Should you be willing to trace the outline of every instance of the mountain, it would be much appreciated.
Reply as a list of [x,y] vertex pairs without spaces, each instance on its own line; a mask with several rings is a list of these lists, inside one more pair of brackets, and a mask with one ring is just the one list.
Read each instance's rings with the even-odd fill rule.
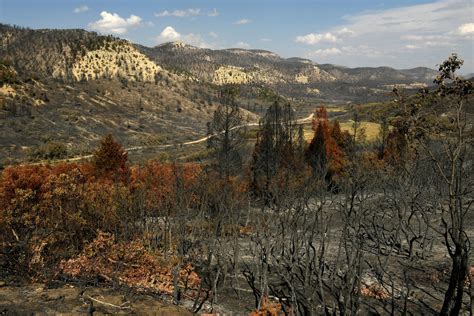
[[431,82],[436,72],[427,68],[400,70],[387,67],[371,68],[348,68],[327,64],[321,65],[304,58],[284,58],[267,50],[249,50],[237,48],[215,50],[198,48],[178,42],[149,47],[134,44],[122,39],[77,29],[60,30],[44,29],[36,30],[0,24],[0,164],[9,157],[23,159],[28,156],[39,158],[50,155],[58,146],[70,155],[86,152],[90,153],[104,134],[112,133],[127,147],[176,142],[192,139],[203,135],[218,103],[216,87],[228,83],[242,84],[240,103],[249,111],[243,110],[246,121],[258,121],[258,114],[264,113],[269,101],[260,96],[275,92],[293,101],[299,115],[306,115],[315,103],[380,101],[389,98],[395,84],[410,90]]
[[328,64],[318,64],[306,59],[296,57],[290,58],[283,58],[272,52],[263,50],[229,49],[214,50],[195,47],[178,42],[170,42],[152,48],[136,45],[138,50],[165,68],[176,73],[184,73],[197,80],[212,82],[216,84],[235,83],[251,85],[255,84],[265,85],[288,97],[315,98],[327,101],[338,100],[352,100],[371,96],[375,99],[379,99],[392,90],[394,85],[400,85],[408,89],[417,88],[424,85],[432,83],[437,72],[431,69],[420,67],[412,69],[399,70],[388,67],[377,67],[349,68]]
[[[143,54],[127,41],[82,30],[36,30],[0,25],[0,164],[7,163],[10,159],[41,158],[56,154],[50,152],[59,148],[68,155],[90,153],[105,134],[112,133],[126,147],[178,142],[201,137],[206,131],[206,123],[210,121],[217,106],[216,90],[208,84],[190,80],[184,76],[169,72]],[[245,117],[255,121],[257,116],[245,111]]]
[[390,67],[367,67],[349,68],[327,64],[323,64],[318,66],[338,79],[336,80],[351,83],[359,83],[361,82],[371,84],[369,83],[378,84],[405,84],[416,83],[431,84],[438,72],[432,69],[423,67],[419,67],[411,69],[398,70]]
[[119,78],[124,80],[154,82],[158,76],[167,74],[164,70],[138,51],[127,41],[109,36],[100,36],[95,33],[82,30],[52,30],[48,29],[34,30],[0,25],[1,43],[0,57],[5,61],[10,61],[20,75],[29,75],[34,73],[37,78],[51,78],[69,81],[75,81],[108,78]]
[[474,73],[469,73],[463,76],[463,77],[470,80],[474,79]]
[[150,48],[137,45],[138,50],[166,68],[179,72],[187,72],[200,80],[212,82],[217,84],[232,83],[248,83],[271,84],[283,83],[287,84],[298,83],[303,81],[310,82],[333,81],[334,78],[314,65],[284,59],[272,52],[261,50],[248,50],[235,48],[219,50],[204,49],[195,47],[178,42],[171,42]]

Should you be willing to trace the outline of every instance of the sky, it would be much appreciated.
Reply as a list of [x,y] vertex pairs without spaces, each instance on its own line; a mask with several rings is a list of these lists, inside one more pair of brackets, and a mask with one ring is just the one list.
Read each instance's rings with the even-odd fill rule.
[[307,58],[319,63],[331,63],[349,67],[372,66],[389,66],[401,69],[423,66],[434,68],[452,53],[457,53],[465,62],[462,73],[474,72],[474,0],[311,0],[166,0],[0,0],[0,22],[34,28],[79,28],[104,34],[111,34],[147,46],[152,46],[171,41],[180,41],[196,46],[217,49],[233,47],[270,50],[284,57],[298,57]]

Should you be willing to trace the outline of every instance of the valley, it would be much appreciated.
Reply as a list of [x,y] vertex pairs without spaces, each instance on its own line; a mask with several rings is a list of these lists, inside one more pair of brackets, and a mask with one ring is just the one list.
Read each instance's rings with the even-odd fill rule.
[[[223,84],[237,84],[241,86],[239,100],[247,121],[256,123],[271,103],[272,94],[278,95],[293,103],[299,117],[305,117],[321,104],[343,104],[355,102],[391,100],[393,86],[414,84],[415,88],[432,82],[435,72],[424,68],[400,71],[389,68],[373,68],[347,69],[329,65],[317,65],[308,60],[296,58],[284,59],[271,52],[239,49],[219,50],[201,49],[177,42],[162,45],[150,48],[79,30],[30,30],[1,25],[2,47],[0,58],[4,64],[4,77],[0,94],[1,135],[0,140],[0,164],[4,165],[48,155],[49,147],[58,147],[70,157],[90,153],[102,136],[112,131],[126,147],[148,146],[176,143],[198,138],[206,133],[206,125],[218,104],[216,88]],[[9,78],[11,73],[15,79]]]
[[[424,67],[397,69],[388,66],[351,68],[298,57],[286,58],[268,50],[236,48],[203,48],[182,42],[194,34],[171,33],[173,40],[150,47],[110,35],[79,29],[32,29],[0,23],[0,314],[51,313],[194,315],[472,315],[474,274],[471,241],[474,237],[473,155],[474,97],[473,79],[457,75],[465,62],[453,53],[434,70]],[[151,26],[135,15],[125,19],[104,11],[100,15],[120,23],[114,34],[126,34],[128,24],[140,30]],[[156,18],[205,17],[198,9],[155,13]],[[338,43],[342,40],[329,33],[305,38]],[[250,20],[235,21],[234,26],[250,25]],[[89,28],[104,27],[101,23],[90,23]],[[343,47],[330,51],[342,55]]]

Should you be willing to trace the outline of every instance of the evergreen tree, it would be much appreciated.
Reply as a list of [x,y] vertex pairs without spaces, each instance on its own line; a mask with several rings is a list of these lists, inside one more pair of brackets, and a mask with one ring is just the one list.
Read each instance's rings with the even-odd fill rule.
[[116,142],[111,134],[107,134],[102,140],[98,149],[94,154],[92,162],[93,167],[95,171],[98,176],[105,176],[113,174],[120,174],[124,175],[128,173],[128,155],[127,153],[120,143]]
[[315,135],[310,144],[308,148],[307,155],[307,159],[309,164],[312,168],[314,173],[321,176],[325,175],[327,171],[328,163],[326,147],[326,138],[322,122],[319,122],[316,130]]
[[290,104],[281,105],[276,100],[269,108],[265,116],[260,122],[260,133],[258,134],[251,165],[251,187],[256,197],[262,198],[267,205],[272,202],[274,198],[271,192],[270,185],[274,177],[282,168],[293,169],[295,164],[298,160],[298,155],[297,150],[299,147],[298,143],[299,139],[296,122],[293,111]]
[[213,119],[208,125],[208,137],[207,147],[213,150],[214,160],[215,167],[221,176],[227,178],[237,173],[242,168],[242,158],[239,151],[243,141],[242,130],[243,119],[239,108],[235,99],[238,92],[234,87],[224,87],[219,93],[219,99],[221,103],[218,107],[214,114]]

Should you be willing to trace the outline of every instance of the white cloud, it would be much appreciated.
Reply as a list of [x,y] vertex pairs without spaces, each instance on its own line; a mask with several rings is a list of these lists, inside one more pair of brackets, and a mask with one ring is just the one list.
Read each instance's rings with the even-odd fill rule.
[[319,43],[331,43],[340,42],[344,37],[352,36],[356,33],[350,29],[346,27],[342,28],[334,31],[335,32],[317,33],[311,33],[304,35],[296,37],[295,41],[299,43],[310,45],[315,45]]
[[[452,52],[456,52],[465,61],[464,66],[465,71],[474,71],[474,52],[472,42],[465,38],[474,35],[474,24],[472,20],[472,0],[432,0],[433,2],[418,4],[368,12],[344,17],[345,22],[325,30],[296,37],[296,41],[303,44],[316,45],[316,49],[306,51],[308,55],[320,57],[323,61],[350,66],[377,66],[389,64],[394,67],[403,68],[418,66],[434,67],[449,56]],[[407,51],[411,52],[410,57],[406,55]],[[341,50],[339,54],[335,49]]]
[[319,49],[308,53],[307,56],[310,57],[324,57],[338,55],[342,54],[342,52],[339,48],[333,47],[331,48],[323,49]]
[[428,41],[425,43],[425,47],[446,47],[453,48],[457,46],[458,46],[458,44],[450,42],[444,41]]
[[202,48],[208,48],[213,46],[207,43],[206,43],[200,34],[191,33],[187,34],[181,34],[175,30],[172,26],[166,26],[162,31],[156,38],[157,43],[161,43],[173,41],[180,41],[184,43]]
[[405,45],[405,48],[412,50],[413,50],[421,48],[420,46],[412,44],[407,44],[409,45]]
[[336,31],[337,34],[341,36],[348,36],[355,35],[355,32],[351,30],[346,27],[344,27],[341,29]]
[[408,34],[400,36],[401,41],[402,40],[410,42],[404,46],[406,49],[413,50],[417,49],[438,48],[447,47],[451,48],[455,48],[459,47],[459,43],[457,41],[456,35],[462,35],[466,34],[458,31],[462,28],[460,27],[454,32],[446,32],[443,34],[436,34],[420,35]]
[[451,42],[443,41],[421,41],[419,42],[405,45],[405,48],[412,50],[417,49],[435,48],[438,47],[446,47],[453,48],[458,46],[459,45]]
[[135,15],[131,15],[127,18],[121,18],[118,14],[114,13],[110,13],[106,11],[103,11],[100,13],[101,19],[91,23],[88,25],[90,29],[98,31],[102,33],[123,34],[127,32],[129,28],[137,27],[141,25],[142,18]]
[[74,13],[81,13],[85,12],[89,10],[89,7],[85,5],[80,5],[82,6],[77,7],[74,9]]
[[346,19],[350,24],[346,26],[359,35],[374,34],[392,34],[396,33],[421,35],[426,34],[440,34],[439,31],[446,32],[452,30],[451,25],[457,21],[469,19],[471,9],[470,0],[439,0],[434,2],[395,8],[379,11],[377,11],[346,17]]
[[268,38],[261,38],[260,41],[265,42],[271,42],[272,40]]
[[247,19],[241,19],[237,21],[232,24],[239,25],[243,25],[251,23],[251,20]]
[[215,32],[211,31],[210,33],[209,31],[209,36],[211,36],[213,38],[218,38],[218,34]]
[[205,41],[200,34],[190,33],[183,36],[182,36],[181,40],[186,43],[200,48],[211,48],[212,46],[213,45],[209,44],[206,42]]
[[[378,57],[383,56],[383,53],[377,49],[372,47],[367,46],[369,45],[365,45],[361,44],[363,45],[351,46],[343,46],[341,49],[342,53],[349,56],[356,56],[361,57],[359,56],[370,57]],[[389,56],[385,56],[383,57],[387,57]]]
[[168,26],[163,29],[158,38],[162,41],[175,41],[180,39],[181,38],[181,34],[176,31],[173,27],[169,26]]
[[403,35],[399,38],[403,40],[414,41],[422,41],[426,38],[425,37],[420,35],[415,35],[410,34],[406,35]]
[[188,17],[197,16],[201,15],[201,9],[193,8],[188,8],[190,9],[182,10],[176,10],[169,12],[171,11],[165,10],[165,11],[158,13],[154,13],[155,17],[167,17],[171,16],[183,18],[184,17]]
[[215,7],[213,10],[214,11],[212,11],[208,13],[208,16],[213,17],[215,17],[219,15],[219,13]]
[[295,41],[299,43],[301,43],[309,45],[313,45],[317,44],[321,42],[331,42],[331,43],[340,41],[340,39],[331,33],[327,32],[329,33],[319,34],[312,33],[305,35],[301,36],[297,36]]
[[250,48],[250,44],[249,44],[245,42],[240,41],[234,44],[234,46],[238,48]]
[[382,53],[376,49],[370,47],[366,45],[360,45],[356,46],[343,46],[339,48],[337,47],[333,47],[322,49],[318,49],[310,52],[306,54],[306,57],[317,57],[321,58],[339,56],[339,55],[344,56],[371,56],[373,57],[378,56]]
[[457,28],[457,33],[460,35],[473,35],[474,33],[474,23],[465,23]]

